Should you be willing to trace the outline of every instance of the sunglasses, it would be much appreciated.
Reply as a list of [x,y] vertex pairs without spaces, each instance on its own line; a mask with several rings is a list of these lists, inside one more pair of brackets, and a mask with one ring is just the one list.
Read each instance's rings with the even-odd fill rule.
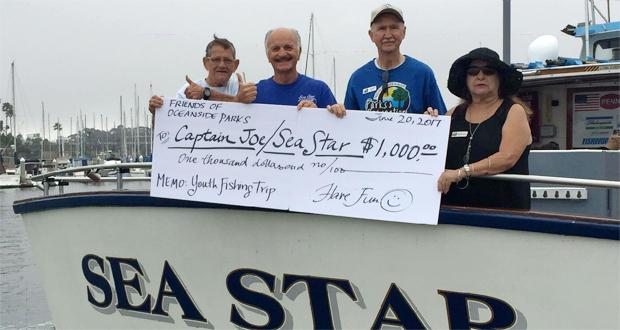
[[485,76],[489,76],[493,75],[497,73],[497,70],[493,68],[485,66],[480,67],[478,66],[472,66],[467,68],[467,71],[466,71],[469,76],[477,76],[482,70],[482,72]]
[[389,71],[388,70],[384,70],[382,73],[382,77],[383,87],[382,87],[384,92],[387,92],[388,88],[389,75]]

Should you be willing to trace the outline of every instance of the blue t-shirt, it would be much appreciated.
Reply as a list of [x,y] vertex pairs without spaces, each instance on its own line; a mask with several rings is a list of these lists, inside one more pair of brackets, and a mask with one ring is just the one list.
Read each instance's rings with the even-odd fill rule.
[[322,81],[313,79],[299,73],[296,81],[290,84],[279,84],[274,81],[273,77],[259,81],[257,84],[257,97],[253,103],[297,106],[302,100],[308,100],[313,102],[320,108],[325,108],[329,105],[332,105],[337,103],[329,87]]
[[[409,56],[405,56],[405,61],[399,66],[388,71],[387,84],[384,81],[384,70],[378,68],[373,59],[353,73],[348,83],[344,104],[346,109],[359,110],[418,113],[423,113],[429,106],[439,110],[439,114],[445,114],[446,108],[432,71],[427,65]],[[387,92],[383,89],[387,86]]]

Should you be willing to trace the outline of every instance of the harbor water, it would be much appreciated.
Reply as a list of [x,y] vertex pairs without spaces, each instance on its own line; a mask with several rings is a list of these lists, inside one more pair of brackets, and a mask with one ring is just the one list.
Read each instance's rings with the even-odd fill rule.
[[[0,329],[54,329],[51,318],[42,282],[42,277],[34,261],[26,231],[20,216],[15,214],[12,207],[13,201],[42,196],[43,192],[35,188],[9,188],[0,190]],[[116,183],[92,183],[88,184],[78,183],[72,183],[65,189],[65,193],[98,190],[111,190],[116,188]],[[134,190],[144,190],[148,189],[149,182],[125,182],[124,188]],[[57,194],[57,190],[53,187],[49,194]]]
[[53,329],[42,282],[42,277],[37,270],[23,223],[20,217],[14,213],[12,207],[13,201],[42,195],[41,191],[35,188],[27,188],[21,189],[9,188],[0,190],[0,329]]

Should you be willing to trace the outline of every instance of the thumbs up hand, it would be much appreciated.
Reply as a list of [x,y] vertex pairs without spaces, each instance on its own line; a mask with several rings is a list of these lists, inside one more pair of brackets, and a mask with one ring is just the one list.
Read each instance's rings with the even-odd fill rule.
[[203,99],[204,93],[204,88],[197,84],[186,75],[186,80],[189,85],[185,90],[185,96],[189,99]]
[[257,88],[255,84],[250,82],[250,83],[244,81],[243,77],[238,73],[236,73],[239,83],[239,88],[236,96],[235,97],[235,102],[245,103],[249,103],[253,102],[256,98],[257,94]]

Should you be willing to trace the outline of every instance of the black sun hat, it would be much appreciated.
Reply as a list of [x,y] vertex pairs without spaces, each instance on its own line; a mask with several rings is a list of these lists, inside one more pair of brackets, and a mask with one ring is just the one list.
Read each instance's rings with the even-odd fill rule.
[[503,97],[515,95],[518,91],[523,80],[523,76],[521,72],[500,60],[499,55],[494,51],[488,48],[482,47],[473,50],[457,59],[452,65],[449,73],[448,82],[448,88],[452,94],[465,99],[468,94],[466,83],[466,72],[471,62],[475,60],[482,60],[488,62],[488,66],[496,69],[500,78],[500,89],[499,94]]

